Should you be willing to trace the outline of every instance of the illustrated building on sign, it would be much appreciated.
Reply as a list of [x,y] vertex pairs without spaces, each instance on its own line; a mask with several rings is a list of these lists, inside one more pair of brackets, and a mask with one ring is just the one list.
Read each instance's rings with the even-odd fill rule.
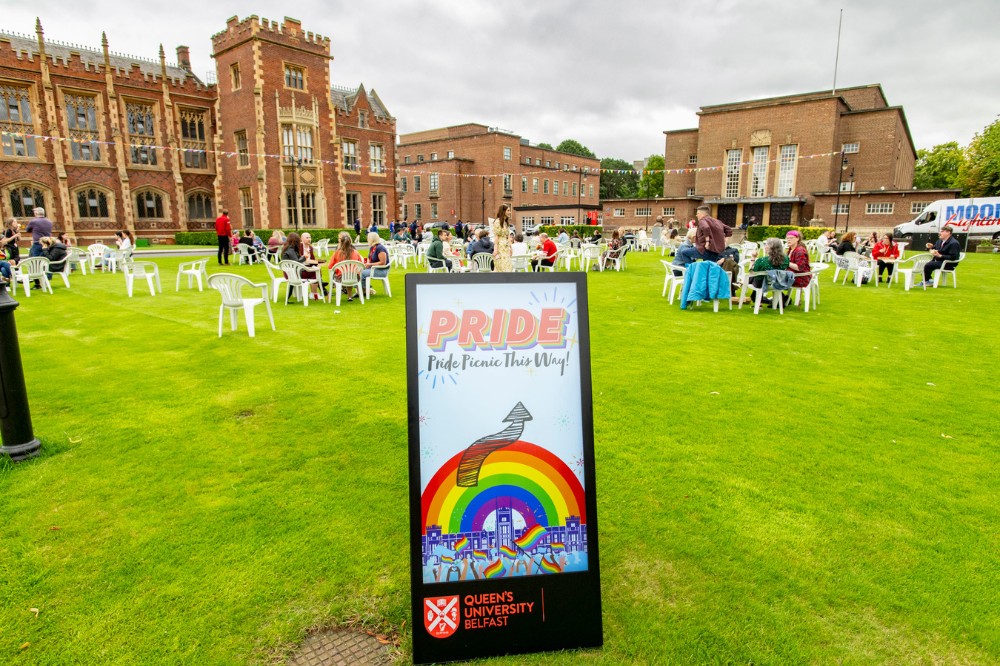
[[[157,60],[111,53],[106,36],[100,49],[46,40],[39,21],[33,37],[0,31],[0,159],[0,212],[4,217],[31,218],[34,206],[44,206],[50,218],[80,244],[109,239],[113,230],[127,228],[154,242],[171,240],[175,232],[212,230],[220,208],[228,208],[236,228],[342,227],[356,215],[366,227],[373,221],[383,225],[396,216],[395,169],[395,120],[373,90],[336,87],[330,83],[330,39],[303,30],[300,21],[288,18],[279,23],[251,16],[241,21],[234,16],[212,39],[216,83],[207,83],[192,73],[188,46],[177,47],[177,64],[167,63],[162,46]],[[351,145],[359,159],[354,169],[345,169],[345,146]]]

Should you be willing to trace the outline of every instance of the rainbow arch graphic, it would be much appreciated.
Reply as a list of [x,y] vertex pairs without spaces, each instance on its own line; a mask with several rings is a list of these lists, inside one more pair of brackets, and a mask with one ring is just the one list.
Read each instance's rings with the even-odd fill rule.
[[518,441],[489,455],[481,467],[478,485],[470,487],[457,486],[457,470],[464,451],[459,451],[438,470],[424,489],[421,499],[423,533],[431,525],[439,525],[444,534],[481,531],[488,516],[501,503],[519,512],[526,521],[526,530],[537,524],[546,527],[563,525],[568,516],[579,516],[582,523],[586,523],[585,493],[582,484],[566,463],[549,451],[529,442]]

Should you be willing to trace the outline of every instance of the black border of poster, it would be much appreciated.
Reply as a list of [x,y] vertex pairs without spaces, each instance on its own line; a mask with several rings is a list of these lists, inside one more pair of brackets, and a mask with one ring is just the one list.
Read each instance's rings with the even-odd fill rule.
[[[414,664],[419,664],[567,649],[599,647],[603,645],[593,424],[593,410],[587,275],[580,273],[480,273],[476,274],[408,274],[405,279],[409,465],[411,599],[411,620]],[[583,441],[588,571],[562,574],[425,584],[423,580],[421,550],[421,483],[417,338],[417,285],[502,284],[527,284],[571,283],[576,287],[580,368],[580,408]],[[458,630],[445,639],[432,637],[423,625],[424,599],[458,595],[461,602],[468,595],[485,595],[500,594],[497,598],[515,603],[532,603],[532,612],[509,617],[506,626],[472,630],[465,629],[460,615]],[[492,304],[482,302],[481,307],[491,309]]]

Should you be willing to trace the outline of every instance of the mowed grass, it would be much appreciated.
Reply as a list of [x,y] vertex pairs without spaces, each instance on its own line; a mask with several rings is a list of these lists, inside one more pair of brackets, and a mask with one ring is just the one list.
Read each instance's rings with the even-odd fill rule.
[[[627,272],[589,275],[605,647],[601,650],[489,659],[488,664],[988,664],[1000,662],[1000,490],[996,372],[1000,257],[971,254],[959,270],[960,287],[926,291],[833,285],[827,272],[817,312],[681,311],[660,296],[663,274],[658,254],[630,255]],[[258,337],[216,331],[218,295],[173,286],[179,259],[158,259],[166,293],[151,298],[143,282],[129,300],[122,275],[73,275],[72,288],[23,298],[16,314],[36,435],[45,443],[41,458],[16,465],[0,461],[0,664],[280,664],[311,628],[355,624],[400,637],[400,660],[408,661],[410,636],[403,272],[393,270],[391,300],[381,293],[367,304],[274,306],[276,333],[258,307]],[[229,269],[265,282],[262,266]]]

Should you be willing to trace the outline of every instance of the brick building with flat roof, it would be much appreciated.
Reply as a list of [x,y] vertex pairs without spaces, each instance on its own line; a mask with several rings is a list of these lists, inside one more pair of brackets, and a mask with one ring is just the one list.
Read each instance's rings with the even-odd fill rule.
[[513,206],[515,224],[522,229],[547,224],[576,224],[599,212],[600,166],[599,160],[530,145],[529,141],[511,132],[474,123],[401,135],[397,153],[400,159],[398,167],[403,219],[423,222],[464,222],[481,223],[494,215],[502,202]]
[[[106,36],[100,49],[46,40],[39,20],[34,37],[0,31],[0,213],[5,218],[32,218],[31,209],[41,204],[55,224],[82,244],[111,238],[114,230],[126,228],[153,242],[172,242],[174,232],[214,230],[214,218],[226,207],[237,228],[343,227],[352,215],[384,225],[395,213],[395,121],[374,91],[333,87],[330,82],[330,40],[302,29],[300,21],[288,18],[279,23],[251,16],[241,21],[234,16],[212,40],[218,84],[206,84],[191,72],[188,46],[177,47],[177,64],[168,64],[161,45],[158,61],[111,53]],[[345,169],[345,149],[365,156],[352,169]]]
[[700,108],[698,128],[666,131],[664,190],[665,197],[684,197],[711,205],[715,216],[734,227],[753,219],[762,224],[799,224],[809,219],[819,224],[843,228],[850,214],[850,225],[867,229],[888,228],[913,218],[912,211],[936,199],[955,197],[955,190],[912,190],[916,153],[902,107],[889,105],[879,83],[858,87],[707,106]]

